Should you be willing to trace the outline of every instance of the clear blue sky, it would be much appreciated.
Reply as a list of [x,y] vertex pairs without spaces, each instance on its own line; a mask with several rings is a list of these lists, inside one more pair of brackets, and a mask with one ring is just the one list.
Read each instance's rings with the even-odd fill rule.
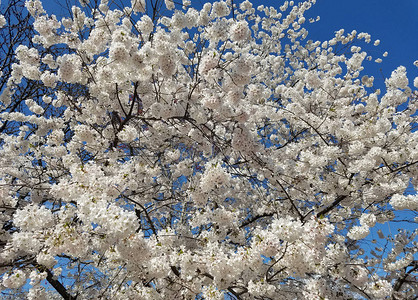
[[325,39],[331,33],[343,27],[347,31],[356,30],[359,32],[369,32],[372,36],[372,40],[377,39],[381,40],[380,46],[373,49],[377,52],[371,54],[375,57],[381,55],[384,51],[388,51],[389,55],[380,65],[383,73],[386,77],[390,76],[391,71],[400,65],[405,65],[411,82],[415,76],[418,76],[418,68],[413,66],[413,62],[418,59],[418,0],[401,0],[397,1],[391,0],[318,0],[316,4],[309,13],[313,15],[317,14],[321,16],[321,21],[310,27],[311,38]]

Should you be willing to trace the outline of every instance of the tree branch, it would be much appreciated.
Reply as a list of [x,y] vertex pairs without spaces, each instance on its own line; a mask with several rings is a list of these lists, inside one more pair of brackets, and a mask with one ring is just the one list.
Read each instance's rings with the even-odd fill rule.
[[56,279],[54,277],[51,271],[47,268],[41,265],[37,265],[36,267],[40,272],[44,272],[48,273],[46,279],[53,288],[60,294],[63,299],[68,300],[76,300],[78,296],[72,296],[68,291],[63,285],[63,284]]

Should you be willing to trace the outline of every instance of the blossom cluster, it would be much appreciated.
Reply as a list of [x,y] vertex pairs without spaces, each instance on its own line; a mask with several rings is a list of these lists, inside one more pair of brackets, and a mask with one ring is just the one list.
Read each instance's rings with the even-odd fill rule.
[[[16,46],[10,74],[0,96],[1,106],[0,159],[1,214],[0,245],[1,288],[16,290],[28,283],[27,298],[36,300],[51,296],[51,287],[39,282],[45,280],[63,297],[126,299],[222,299],[226,296],[244,299],[353,299],[363,297],[374,299],[412,297],[414,290],[406,271],[412,265],[416,249],[412,244],[416,234],[403,232],[390,238],[378,232],[386,246],[376,245],[372,259],[364,254],[370,243],[366,243],[378,224],[396,219],[398,210],[417,211],[417,195],[403,195],[409,184],[417,185],[418,132],[413,130],[417,105],[405,68],[400,66],[377,88],[379,79],[365,73],[364,61],[373,59],[360,45],[372,42],[369,34],[340,30],[328,41],[308,41],[305,14],[317,1],[285,1],[278,7],[254,6],[251,2],[216,1],[195,9],[188,0],[181,3],[169,0],[153,5],[143,0],[133,0],[124,8],[103,0],[95,8],[90,1],[80,1],[81,7],[73,6],[69,16],[59,19],[45,11],[40,0],[28,0],[25,5],[33,18],[36,34],[29,43]],[[25,93],[27,83],[35,83],[36,93]],[[0,26],[7,26],[0,16]]]

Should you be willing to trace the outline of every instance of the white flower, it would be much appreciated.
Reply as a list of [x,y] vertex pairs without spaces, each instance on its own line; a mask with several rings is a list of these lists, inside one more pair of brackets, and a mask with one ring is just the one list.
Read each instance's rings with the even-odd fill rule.
[[148,15],[143,15],[140,20],[136,23],[136,27],[140,30],[142,34],[147,35],[148,35],[152,32],[154,25],[151,19]]
[[54,218],[50,210],[49,210],[43,206],[38,207],[37,205],[29,205],[24,208],[16,211],[14,220],[14,224],[22,230],[27,231],[34,231],[49,227],[54,224]]
[[46,279],[47,275],[47,273],[45,272],[40,273],[39,271],[35,270],[30,273],[29,277],[31,281],[30,282],[31,285],[34,286],[40,283],[40,281]]
[[280,239],[286,241],[290,242],[294,242],[295,241],[301,237],[303,233],[302,226],[301,222],[290,217],[283,217],[285,218],[276,219],[272,224],[272,230],[275,236]]
[[57,75],[54,74],[48,71],[44,71],[41,76],[40,78],[44,84],[45,86],[53,88],[56,86],[56,83],[58,79]]
[[373,282],[368,284],[367,288],[367,292],[372,295],[373,295],[375,299],[383,299],[387,297],[392,295],[393,288],[391,283],[385,280],[377,280],[379,281]]
[[250,31],[248,27],[248,23],[245,21],[241,21],[234,23],[231,27],[230,32],[232,40],[237,41],[237,42],[246,40],[249,36],[250,35]]
[[221,163],[208,163],[207,165],[207,169],[204,173],[204,175],[201,179],[200,185],[203,192],[207,192],[218,187],[218,188],[223,185],[227,185],[229,181],[229,176],[224,169],[219,164]]
[[37,255],[36,259],[37,263],[46,267],[50,269],[54,266],[57,262],[54,257],[50,254],[46,254],[42,252],[41,252]]
[[211,52],[210,52],[207,54],[202,58],[201,67],[200,69],[202,73],[206,73],[210,70],[216,67],[218,63],[219,59],[219,54],[215,51]]
[[6,288],[15,289],[16,289],[24,285],[26,281],[26,274],[21,270],[15,270],[12,274],[8,275],[8,274],[3,275],[2,285],[6,287]]
[[355,240],[359,240],[364,238],[368,236],[369,232],[369,227],[367,226],[355,226],[351,228],[347,235],[350,239]]
[[258,281],[254,283],[252,280],[248,283],[248,293],[256,297],[265,297],[273,294],[276,288],[272,285],[267,283],[264,281]]
[[359,53],[354,53],[352,57],[347,61],[347,67],[351,69],[352,71],[356,71],[360,69],[363,62],[367,54],[366,52],[363,52]]
[[128,125],[123,127],[123,130],[118,133],[118,137],[124,142],[129,142],[127,143],[134,141],[139,136],[137,130],[133,127]]
[[320,87],[322,83],[319,77],[315,72],[316,71],[310,71],[312,72],[307,72],[305,76],[305,79],[309,87],[314,88],[316,88]]
[[174,0],[164,0],[165,2],[166,8],[169,10],[173,10],[175,7]]
[[117,43],[112,43],[109,54],[110,59],[111,59],[115,62],[120,63],[124,63],[128,62],[129,54],[124,44],[119,42],[115,42]]
[[224,294],[223,292],[218,290],[214,285],[210,285],[208,286],[204,286],[202,290],[202,295],[204,299],[213,300],[221,300],[225,298]]
[[42,62],[45,64],[47,64],[49,68],[54,69],[58,66],[56,62],[51,54],[49,54],[45,55],[42,59]]
[[2,92],[0,95],[0,101],[4,106],[8,106],[11,102],[11,96],[12,94],[9,87],[6,87]]
[[131,6],[133,11],[137,13],[144,13],[145,11],[145,0],[131,0]]
[[37,16],[40,14],[45,13],[45,10],[43,9],[42,2],[39,0],[29,0],[25,2],[25,6],[28,10],[31,15],[33,16]]
[[390,203],[394,209],[401,210],[405,209],[416,210],[418,209],[418,195],[404,195],[396,194],[391,197]]
[[[249,1],[234,5],[231,0],[204,4],[201,10],[189,6],[190,0],[177,1],[165,0],[160,14],[152,16],[145,0],[124,1],[129,7],[121,7],[108,0],[99,0],[93,11],[73,6],[70,18],[60,20],[44,13],[40,0],[28,0],[26,5],[33,16],[36,36],[16,48],[16,62],[10,66],[10,78],[2,88],[1,95],[0,199],[2,230],[0,261],[8,265],[21,261],[20,270],[7,266],[2,277],[3,288],[21,286],[28,274],[34,288],[27,288],[28,299],[46,299],[51,291],[40,282],[47,275],[24,263],[25,256],[59,276],[61,257],[69,268],[61,273],[63,283],[73,274],[72,268],[87,261],[92,267],[83,268],[83,276],[99,286],[116,277],[104,296],[110,299],[193,299],[198,295],[207,299],[224,299],[230,287],[244,298],[277,298],[295,295],[309,299],[333,299],[341,288],[350,290],[354,298],[364,293],[375,299],[391,295],[390,284],[382,279],[403,269],[414,259],[411,245],[413,234],[401,233],[395,237],[377,232],[380,242],[393,241],[393,247],[370,252],[367,243],[361,242],[376,223],[399,219],[396,209],[417,210],[417,196],[401,194],[409,184],[418,185],[415,167],[402,167],[418,159],[416,133],[409,130],[414,121],[414,107],[405,68],[399,67],[386,82],[388,91],[373,90],[373,77],[361,74],[364,59],[369,58],[355,38],[371,42],[370,34],[340,31],[329,41],[304,41],[307,35],[304,13],[316,0],[284,1],[275,8],[259,5],[257,12]],[[98,297],[96,288],[82,290],[83,283],[78,280],[68,292],[93,299]],[[385,258],[383,262],[366,255],[367,251],[377,257]],[[402,103],[410,105],[404,109],[395,109]],[[122,146],[114,147],[115,136]],[[341,202],[341,194],[350,196]],[[369,271],[378,267],[373,277]],[[7,66],[2,75],[9,76]],[[34,84],[36,89],[25,91]]]
[[6,24],[7,23],[5,17],[2,15],[0,15],[0,28],[4,27]]
[[373,227],[376,223],[376,216],[372,214],[362,214],[359,220],[361,225],[364,226]]
[[160,69],[163,74],[163,75],[168,77],[173,75],[175,73],[176,69],[175,61],[174,58],[169,55],[161,55],[158,60]]
[[229,9],[227,4],[223,1],[221,1],[213,3],[212,8],[212,14],[214,18],[218,17],[219,18],[226,16],[229,14]]
[[68,56],[64,56],[61,60],[61,62],[59,65],[58,75],[61,80],[65,82],[71,82],[73,78],[73,76],[75,72],[75,67],[73,63]]
[[211,97],[206,97],[202,102],[203,106],[210,109],[214,110],[219,108],[221,104],[219,97],[215,96],[209,96]]
[[389,87],[395,88],[406,89],[408,85],[408,79],[406,75],[406,68],[403,66],[401,66],[392,72],[390,79],[386,79],[385,84]]
[[184,9],[191,5],[191,1],[189,0],[184,0],[182,1],[183,3],[183,9]]

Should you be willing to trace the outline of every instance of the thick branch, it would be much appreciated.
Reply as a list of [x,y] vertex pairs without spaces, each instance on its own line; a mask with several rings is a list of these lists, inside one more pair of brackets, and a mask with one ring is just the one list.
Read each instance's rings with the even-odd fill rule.
[[49,269],[39,265],[38,264],[37,269],[41,272],[46,272],[47,274],[46,280],[50,283],[53,288],[60,294],[63,299],[68,300],[73,300],[77,299],[77,296],[72,296],[68,291],[62,284],[62,283],[55,279],[52,273]]
[[407,282],[407,279],[410,274],[414,272],[418,269],[418,261],[414,260],[409,266],[406,267],[411,267],[412,265],[412,268],[407,272],[402,277],[397,279],[397,281],[396,281],[393,289],[395,290],[393,291],[399,291],[404,283]]
[[347,198],[347,195],[339,195],[334,201],[331,205],[318,212],[317,215],[318,219],[321,215],[324,215],[331,211],[334,208],[346,198]]
[[242,228],[248,225],[261,218],[268,217],[274,216],[273,215],[273,213],[267,213],[260,215],[250,218],[246,221],[241,224],[240,227],[241,228]]

